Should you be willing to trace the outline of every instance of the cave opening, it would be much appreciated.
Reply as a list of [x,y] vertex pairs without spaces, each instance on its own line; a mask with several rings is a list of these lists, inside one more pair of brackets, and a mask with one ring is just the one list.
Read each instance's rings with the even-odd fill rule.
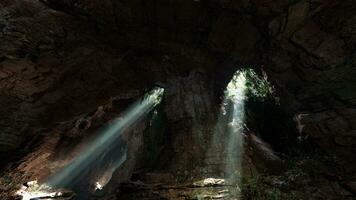
[[[210,160],[211,155],[221,158],[222,165],[220,173],[224,174],[222,177],[234,184],[238,184],[239,182],[241,169],[243,150],[245,118],[246,83],[246,75],[245,71],[237,71],[233,76],[232,80],[228,84],[225,90],[220,109],[217,118],[218,118],[215,126],[213,135],[207,152],[207,156]],[[220,151],[220,155],[216,153]]]
[[[174,125],[170,124],[167,104],[169,98],[163,95],[163,88],[156,88],[150,92],[126,111],[121,111],[118,118],[109,117],[109,125],[99,129],[98,138],[93,137],[81,150],[68,164],[50,176],[46,183],[42,185],[36,182],[29,182],[26,187],[17,192],[25,198],[32,195],[60,197],[64,195],[71,196],[73,191],[78,200],[109,198],[113,195],[117,195],[119,199],[124,198],[139,198],[136,195],[148,195],[148,199],[155,198],[149,194],[141,194],[141,187],[154,190],[158,181],[166,181],[170,184],[186,184],[190,182],[195,190],[192,195],[197,198],[243,198],[254,192],[250,187],[251,181],[260,176],[261,171],[272,174],[282,173],[287,167],[283,157],[288,157],[295,152],[298,139],[292,117],[288,115],[281,109],[272,84],[268,82],[263,73],[251,68],[241,68],[234,73],[225,88],[220,103],[211,107],[219,107],[213,113],[211,123],[206,127],[211,127],[202,148],[202,162],[198,161],[195,166],[184,166],[184,174],[180,173],[181,168],[177,168],[177,175],[170,174],[170,167],[174,166],[176,154],[172,146],[175,141],[174,128],[178,122]],[[199,116],[198,110],[192,110],[193,114],[191,119],[184,118],[183,123],[189,124],[187,131],[192,131],[191,134],[201,134]],[[81,118],[75,123],[80,131],[84,131],[91,126],[91,120]],[[192,71],[185,78],[191,79],[204,77],[202,73]],[[121,136],[120,132],[129,132],[134,129],[138,129],[140,133],[135,136]],[[168,97],[171,95],[172,86],[166,83],[159,84],[165,86]],[[137,122],[145,120],[143,128]],[[74,152],[75,147],[65,153]],[[116,188],[120,188],[120,192],[114,193]],[[193,172],[186,173],[188,169],[193,169]],[[263,198],[272,195],[265,193]],[[188,101],[196,101],[188,97]],[[135,145],[137,138],[140,142]],[[138,192],[135,196],[131,192]],[[90,114],[96,115],[97,111]],[[200,104],[191,104],[196,106]]]
[[[6,200],[22,199],[16,192],[24,188],[38,189],[51,175],[59,174],[52,185],[65,187],[43,193],[59,200],[83,199],[88,200],[149,200],[153,199],[180,200],[222,199],[226,200],[337,199],[354,200],[356,192],[356,92],[356,36],[356,3],[352,0],[339,1],[333,0],[287,0],[269,1],[247,0],[226,1],[210,0],[158,0],[153,2],[138,0],[0,0],[0,198]],[[115,127],[116,119],[155,85],[164,88],[163,100],[147,113],[144,118],[114,139],[97,148],[96,141],[98,134],[107,131],[102,129],[108,123]],[[86,156],[75,163],[67,164],[83,152],[89,152],[92,159]],[[66,167],[72,168],[74,173],[66,173]]]
[[[127,159],[128,149],[128,145],[124,135],[136,127],[138,123],[143,120],[152,112],[157,115],[157,111],[153,112],[154,108],[161,102],[165,89],[156,87],[131,105],[116,118],[109,121],[105,126],[100,129],[94,138],[89,141],[85,141],[85,144],[80,144],[81,146],[74,157],[69,159],[62,167],[58,166],[55,172],[48,177],[44,182],[40,183],[36,180],[28,182],[25,188],[22,188],[16,193],[22,196],[24,200],[26,200],[61,197],[65,193],[61,192],[53,192],[57,189],[65,188],[74,191],[78,200],[87,200],[91,194],[98,190],[102,190],[108,183],[111,179],[115,170],[119,168]],[[80,128],[81,122],[78,127]]]

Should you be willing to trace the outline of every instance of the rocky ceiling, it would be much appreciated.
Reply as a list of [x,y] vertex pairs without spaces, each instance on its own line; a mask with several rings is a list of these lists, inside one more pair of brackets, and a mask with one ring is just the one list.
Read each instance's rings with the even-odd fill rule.
[[[350,173],[356,170],[356,133],[356,3],[352,0],[235,0],[50,0],[1,0],[0,5],[0,139],[2,152],[10,151],[20,146],[24,134],[35,134],[43,129],[91,110],[115,95],[123,99],[135,98],[155,84],[165,85],[171,92],[167,97],[172,103],[167,109],[171,111],[170,121],[177,126],[177,117],[182,119],[191,114],[187,104],[187,111],[177,111],[181,102],[175,97],[184,94],[205,94],[195,99],[198,103],[210,98],[217,98],[234,72],[241,67],[252,67],[262,71],[274,85],[284,109],[295,116],[301,132],[314,138],[323,149],[332,155],[336,155]],[[176,148],[183,148],[181,144],[194,137],[177,130]],[[204,122],[204,113],[209,113],[204,106],[198,109],[202,114],[199,119]],[[186,148],[178,151],[189,152]]]

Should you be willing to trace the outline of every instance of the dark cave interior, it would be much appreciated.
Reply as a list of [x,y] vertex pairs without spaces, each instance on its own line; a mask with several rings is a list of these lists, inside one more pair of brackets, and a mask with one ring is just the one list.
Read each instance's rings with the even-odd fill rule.
[[57,199],[62,200],[132,200],[201,200],[205,199],[288,200],[306,199],[315,200],[356,200],[356,2],[351,0],[106,0],[0,0],[0,199],[7,200]]

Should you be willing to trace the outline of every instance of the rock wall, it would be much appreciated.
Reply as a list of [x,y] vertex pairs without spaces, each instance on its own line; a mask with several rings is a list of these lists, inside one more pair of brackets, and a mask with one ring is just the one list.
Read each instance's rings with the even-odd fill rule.
[[54,123],[69,120],[73,117],[89,111],[108,100],[113,95],[125,96],[140,95],[143,82],[129,82],[135,77],[135,73],[125,64],[121,65],[122,53],[96,41],[93,29],[67,14],[61,13],[45,7],[38,1],[2,1],[0,8],[1,21],[0,64],[0,102],[1,106],[0,123],[1,129],[0,138],[2,138],[0,147],[4,153],[19,147],[24,137],[32,138],[38,128],[51,128]]
[[270,37],[269,48],[263,55],[265,64],[264,68],[270,81],[272,81],[278,89],[281,96],[281,104],[291,113],[295,113],[299,128],[301,134],[310,136],[327,152],[335,156],[346,165],[346,170],[355,172],[355,121],[356,117],[355,100],[356,70],[354,61],[354,46],[352,21],[356,4],[351,1],[339,2],[334,1],[316,2],[309,2],[299,1],[289,7],[284,15],[276,17],[268,23]]
[[216,105],[213,104],[214,100],[214,94],[212,88],[212,84],[210,83],[206,73],[197,71],[192,71],[186,76],[169,79],[167,82],[165,102],[165,110],[167,117],[167,125],[169,128],[169,134],[171,134],[172,147],[174,151],[174,160],[172,160],[173,168],[180,170],[178,173],[184,173],[185,170],[191,170],[196,169],[202,166],[205,154],[209,147],[209,140],[212,134],[214,126],[216,109]]
[[[0,147],[4,153],[19,147],[24,134],[32,138],[38,128],[69,119],[93,108],[111,96],[128,94],[137,91],[141,92],[154,83],[167,85],[167,112],[172,134],[174,151],[182,156],[181,164],[196,157],[188,152],[200,152],[202,135],[209,132],[206,127],[194,127],[192,120],[198,120],[198,126],[209,120],[210,107],[217,99],[234,72],[240,67],[253,67],[263,70],[274,85],[285,110],[296,116],[301,133],[312,136],[325,151],[338,157],[350,172],[354,170],[355,136],[355,40],[355,3],[351,0],[339,1],[299,0],[257,1],[175,0],[171,1],[157,0],[150,1],[134,0],[113,1],[109,0],[40,0],[5,0],[0,3],[0,114]],[[187,140],[192,141],[191,145],[186,145]]]

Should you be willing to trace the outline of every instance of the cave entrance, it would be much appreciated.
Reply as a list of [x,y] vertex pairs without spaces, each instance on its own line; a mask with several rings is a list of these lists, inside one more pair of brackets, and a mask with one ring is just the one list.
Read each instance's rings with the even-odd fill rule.
[[248,142],[244,140],[249,137],[250,130],[248,127],[252,125],[251,120],[250,106],[254,104],[254,102],[262,102],[269,101],[269,98],[272,98],[273,88],[266,79],[254,71],[253,69],[248,68],[236,71],[227,85],[222,97],[222,99],[218,113],[217,119],[210,142],[209,149],[207,150],[205,170],[209,172],[211,175],[207,180],[223,181],[228,185],[233,185],[237,187],[229,188],[229,192],[234,196],[241,192],[239,188],[244,175],[244,165],[246,165],[245,160],[248,159],[244,153]]
[[[83,146],[74,152],[76,155],[72,158],[68,158],[69,162],[63,163],[63,167],[58,166],[56,172],[48,177],[46,181],[42,185],[38,185],[37,181],[29,182],[26,187],[21,188],[17,194],[22,196],[24,200],[37,199],[60,198],[67,194],[63,193],[61,188],[69,189],[75,192],[77,200],[87,200],[94,191],[103,189],[111,179],[115,171],[125,162],[130,159],[128,155],[132,153],[128,147],[130,131],[141,121],[161,102],[164,91],[164,88],[154,88],[143,97],[132,105],[118,117],[112,120],[99,130],[96,136],[91,141],[87,141],[77,146]],[[58,189],[60,192],[53,191]]]
[[246,85],[246,71],[237,71],[225,89],[221,105],[219,110],[217,122],[214,129],[212,139],[206,157],[208,166],[214,166],[209,164],[220,163],[217,169],[212,170],[218,170],[217,173],[222,175],[224,179],[235,184],[239,183],[242,160],[243,150],[245,115]]

